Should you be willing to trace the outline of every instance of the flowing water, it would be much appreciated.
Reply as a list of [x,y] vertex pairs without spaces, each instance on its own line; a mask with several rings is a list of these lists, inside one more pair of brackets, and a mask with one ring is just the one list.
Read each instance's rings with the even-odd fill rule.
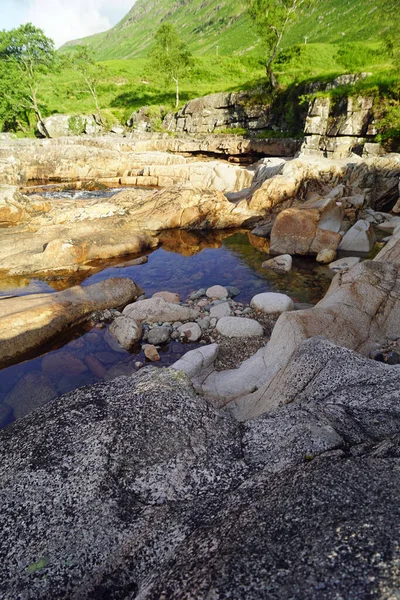
[[[148,255],[148,263],[139,265],[130,265],[132,257],[93,264],[90,273],[79,273],[67,279],[56,277],[45,280],[21,278],[10,278],[0,281],[0,297],[42,292],[50,293],[79,283],[86,286],[111,277],[127,277],[133,279],[145,292],[148,298],[157,291],[166,290],[179,293],[184,302],[193,291],[216,284],[235,286],[241,290],[238,301],[249,302],[255,294],[268,291],[285,292],[297,303],[315,304],[323,297],[330,283],[332,276],[328,268],[319,265],[311,258],[295,258],[291,273],[279,275],[262,268],[261,263],[268,259],[268,242],[245,231],[224,231],[205,233],[197,233],[182,231],[170,231],[160,235],[162,246]],[[147,362],[139,345],[132,353],[110,346],[107,341],[106,330],[95,327],[90,330],[72,332],[68,338],[62,338],[33,358],[0,371],[0,428],[4,426],[48,400],[82,386],[113,378],[118,375],[129,375],[135,371],[135,362]],[[161,361],[156,366],[165,366],[173,363],[184,353],[196,346],[173,341],[160,349]]]

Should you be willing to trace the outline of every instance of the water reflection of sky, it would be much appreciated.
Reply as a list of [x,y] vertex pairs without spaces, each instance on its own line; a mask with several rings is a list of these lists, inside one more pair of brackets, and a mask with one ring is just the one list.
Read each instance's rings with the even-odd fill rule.
[[[279,275],[260,267],[269,256],[252,245],[247,234],[242,232],[219,236],[187,233],[180,237],[178,232],[169,236],[164,246],[151,253],[146,264],[133,266],[123,266],[123,259],[117,264],[97,266],[98,271],[83,282],[85,286],[112,277],[129,277],[142,287],[149,298],[156,291],[166,290],[178,292],[184,301],[192,291],[216,284],[235,286],[241,290],[238,300],[247,302],[257,293],[268,291],[286,292],[294,301],[316,303],[324,294],[330,282],[329,269],[317,265],[313,259],[295,259],[292,273]],[[68,340],[60,340],[43,355],[0,371],[0,427],[6,425],[14,419],[13,408],[16,415],[40,405],[42,397],[55,397],[79,387],[124,374],[128,375],[135,372],[135,361],[146,362],[140,346],[132,353],[114,351],[107,343],[104,330],[96,329],[82,334],[78,333]],[[44,292],[54,292],[52,284],[37,280],[20,279],[15,289],[11,279],[1,293],[5,295]],[[193,346],[172,342],[162,348],[160,366],[170,365]],[[82,372],[71,375],[71,356],[82,364]],[[48,364],[48,357],[56,359],[57,367],[52,370]],[[94,358],[97,365],[96,373],[89,367]]]

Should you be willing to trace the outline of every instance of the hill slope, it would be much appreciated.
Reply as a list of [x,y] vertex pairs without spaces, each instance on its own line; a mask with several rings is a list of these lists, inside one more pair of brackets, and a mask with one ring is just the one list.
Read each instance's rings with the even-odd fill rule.
[[[164,20],[172,21],[195,54],[220,54],[225,55],[249,53],[262,54],[262,46],[254,27],[246,13],[244,2],[239,0],[138,0],[123,20],[109,31],[86,38],[70,42],[63,48],[81,43],[85,43],[92,47],[98,60],[133,58],[146,55],[151,45],[154,33]],[[373,41],[400,28],[399,0],[316,0],[314,7],[310,10],[304,10],[299,19],[286,34],[284,42],[286,46],[303,42],[306,35],[309,43],[322,42],[336,43],[344,41]]]

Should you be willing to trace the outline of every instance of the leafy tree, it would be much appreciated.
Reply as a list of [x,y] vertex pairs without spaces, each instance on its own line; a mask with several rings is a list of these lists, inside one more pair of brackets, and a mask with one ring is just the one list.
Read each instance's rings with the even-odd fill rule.
[[272,88],[277,86],[277,80],[273,71],[273,64],[275,60],[284,35],[290,22],[298,16],[300,7],[311,0],[247,0],[248,11],[268,49],[268,57],[266,63],[266,73]]
[[88,93],[92,96],[96,112],[96,119],[100,125],[105,126],[105,124],[100,107],[97,89],[100,81],[105,74],[105,68],[95,62],[92,52],[87,46],[81,45],[76,46],[75,50],[64,55],[62,60],[64,66],[77,72],[85,85]]
[[188,49],[180,39],[175,26],[170,23],[165,23],[160,26],[155,36],[155,46],[150,54],[150,58],[152,62],[152,68],[163,76],[167,82],[173,81],[175,85],[175,92],[176,99],[175,106],[179,107],[179,88],[180,82],[187,74],[192,63],[192,57]]
[[13,30],[0,32],[0,60],[1,90],[3,94],[2,110],[3,118],[19,123],[22,114],[29,122],[29,112],[33,111],[44,134],[49,137],[43,119],[40,108],[39,94],[41,77],[53,68],[55,61],[55,53],[53,41],[45,36],[43,31],[29,23]]

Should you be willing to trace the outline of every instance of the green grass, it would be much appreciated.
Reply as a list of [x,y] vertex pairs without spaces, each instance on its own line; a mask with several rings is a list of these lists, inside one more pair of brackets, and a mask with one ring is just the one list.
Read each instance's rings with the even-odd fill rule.
[[[99,60],[142,57],[148,54],[155,32],[163,20],[168,20],[174,23],[182,38],[196,55],[244,55],[251,54],[263,57],[264,51],[263,45],[253,24],[246,13],[245,2],[241,0],[191,0],[187,2],[172,0],[161,0],[151,3],[146,0],[138,0],[122,21],[109,31],[84,39],[84,42],[91,46]],[[312,8],[303,10],[298,18],[291,26],[285,35],[283,46],[287,48],[297,44],[304,44],[305,38],[311,44],[320,43],[339,44],[364,41],[371,42],[398,31],[400,24],[398,0],[316,0]]]

